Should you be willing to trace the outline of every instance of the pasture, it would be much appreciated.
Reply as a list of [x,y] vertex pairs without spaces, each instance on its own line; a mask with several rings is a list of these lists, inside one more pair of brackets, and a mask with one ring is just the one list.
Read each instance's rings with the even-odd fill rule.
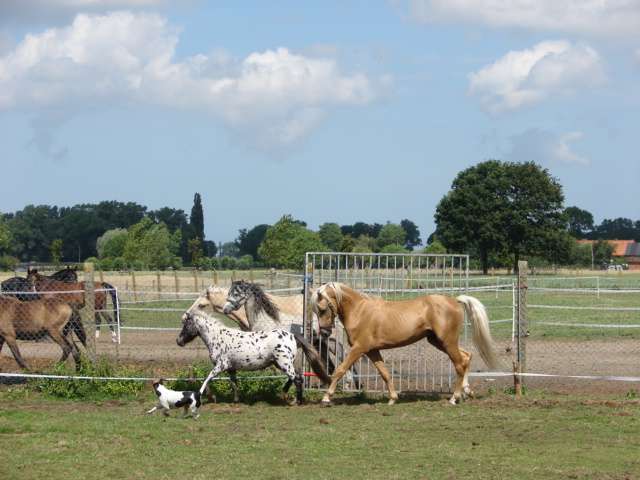
[[533,392],[518,401],[498,391],[451,408],[443,398],[405,399],[394,406],[359,396],[340,397],[332,408],[321,407],[313,397],[303,407],[290,407],[279,404],[204,404],[199,420],[144,415],[144,411],[156,401],[149,387],[136,398],[124,401],[77,402],[55,400],[15,388],[0,390],[0,449],[6,453],[0,463],[0,479],[88,479],[119,478],[158,479],[181,478],[206,479],[256,478],[271,479],[378,478],[473,479],[517,478],[522,479],[640,479],[640,403],[631,391],[626,395],[589,396],[557,395]]

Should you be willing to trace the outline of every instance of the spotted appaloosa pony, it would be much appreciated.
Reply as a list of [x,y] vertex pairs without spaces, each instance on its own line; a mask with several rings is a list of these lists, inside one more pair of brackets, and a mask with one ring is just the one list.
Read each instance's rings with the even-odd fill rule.
[[182,321],[182,328],[176,340],[178,345],[182,346],[199,336],[208,348],[210,358],[214,366],[200,388],[200,396],[204,393],[209,382],[223,372],[228,371],[234,392],[234,401],[238,402],[238,390],[236,372],[240,370],[259,370],[273,365],[282,371],[288,378],[283,390],[286,395],[292,383],[296,385],[296,402],[303,403],[303,386],[302,375],[294,370],[294,361],[298,346],[302,348],[313,369],[322,381],[328,383],[329,377],[322,366],[318,353],[300,336],[278,329],[267,332],[247,332],[226,328],[214,318],[202,312],[184,313]]
[[327,283],[318,288],[312,296],[312,307],[319,320],[319,334],[328,335],[332,330],[336,317],[340,318],[347,333],[351,349],[343,363],[337,367],[330,386],[323,399],[323,403],[330,404],[338,382],[352,364],[364,354],[372,361],[387,385],[390,397],[389,404],[394,404],[398,397],[391,377],[385,366],[380,350],[409,345],[425,337],[433,346],[447,354],[455,367],[457,379],[450,403],[455,404],[465,395],[472,393],[468,383],[468,375],[472,355],[459,347],[459,337],[463,326],[465,310],[473,329],[473,340],[481,357],[489,367],[494,367],[495,361],[487,314],[481,302],[472,297],[464,295],[453,298],[441,295],[427,295],[401,301],[386,301],[380,298],[367,296],[340,283]]

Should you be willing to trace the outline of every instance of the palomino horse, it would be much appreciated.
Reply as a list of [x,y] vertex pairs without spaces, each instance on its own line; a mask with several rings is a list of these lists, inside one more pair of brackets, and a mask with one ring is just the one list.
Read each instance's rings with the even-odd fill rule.
[[[95,337],[99,338],[99,330],[103,317],[110,328],[113,343],[117,341],[115,326],[119,321],[119,307],[115,288],[111,285],[105,282],[94,282],[95,294],[95,318],[96,330]],[[28,274],[27,278],[32,288],[39,292],[56,292],[56,294],[61,300],[75,304],[84,305],[84,283],[79,282],[75,283],[54,280],[39,274],[37,270],[30,270]],[[107,311],[107,292],[110,294],[112,302],[115,319],[113,321]]]
[[490,368],[495,365],[488,319],[484,306],[475,298],[464,295],[453,298],[441,295],[427,295],[401,301],[389,301],[364,295],[340,283],[329,283],[321,286],[312,296],[312,307],[318,317],[320,334],[327,336],[333,328],[336,316],[340,318],[346,331],[351,348],[346,358],[333,374],[331,384],[322,401],[329,405],[338,382],[354,362],[364,354],[371,360],[387,385],[390,397],[389,404],[393,404],[398,398],[391,376],[385,366],[380,350],[409,345],[425,337],[433,346],[447,354],[455,367],[457,379],[450,403],[455,404],[460,400],[463,394],[468,395],[472,393],[468,383],[468,375],[472,354],[459,347],[459,337],[464,323],[464,308],[473,328],[473,340],[481,357]]
[[80,368],[80,353],[75,344],[67,339],[64,332],[66,326],[71,320],[75,309],[68,302],[55,298],[44,298],[28,302],[23,302],[15,298],[0,296],[0,350],[6,341],[18,365],[24,369],[28,368],[20,353],[16,340],[36,340],[46,335],[50,337],[62,348],[63,354],[60,361],[65,361],[69,354],[72,353],[76,366],[76,370]]

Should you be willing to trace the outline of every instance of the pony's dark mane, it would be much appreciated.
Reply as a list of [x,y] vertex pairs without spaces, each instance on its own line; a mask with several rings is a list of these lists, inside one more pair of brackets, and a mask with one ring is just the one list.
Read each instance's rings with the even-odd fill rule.
[[266,293],[260,285],[242,280],[236,282],[242,289],[253,297],[255,306],[253,313],[257,316],[260,312],[264,312],[273,319],[279,322],[280,320],[279,313],[279,309],[269,298]]

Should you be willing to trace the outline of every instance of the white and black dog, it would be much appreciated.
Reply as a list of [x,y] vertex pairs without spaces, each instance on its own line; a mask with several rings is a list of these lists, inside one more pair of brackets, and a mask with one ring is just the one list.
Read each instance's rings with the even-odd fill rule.
[[191,416],[196,420],[199,416],[198,410],[201,405],[201,394],[197,391],[174,391],[164,386],[162,378],[153,382],[153,388],[158,398],[158,404],[146,413],[151,414],[158,409],[162,409],[164,415],[169,417],[169,410],[182,407],[184,410],[184,417],[187,417],[190,409]]

